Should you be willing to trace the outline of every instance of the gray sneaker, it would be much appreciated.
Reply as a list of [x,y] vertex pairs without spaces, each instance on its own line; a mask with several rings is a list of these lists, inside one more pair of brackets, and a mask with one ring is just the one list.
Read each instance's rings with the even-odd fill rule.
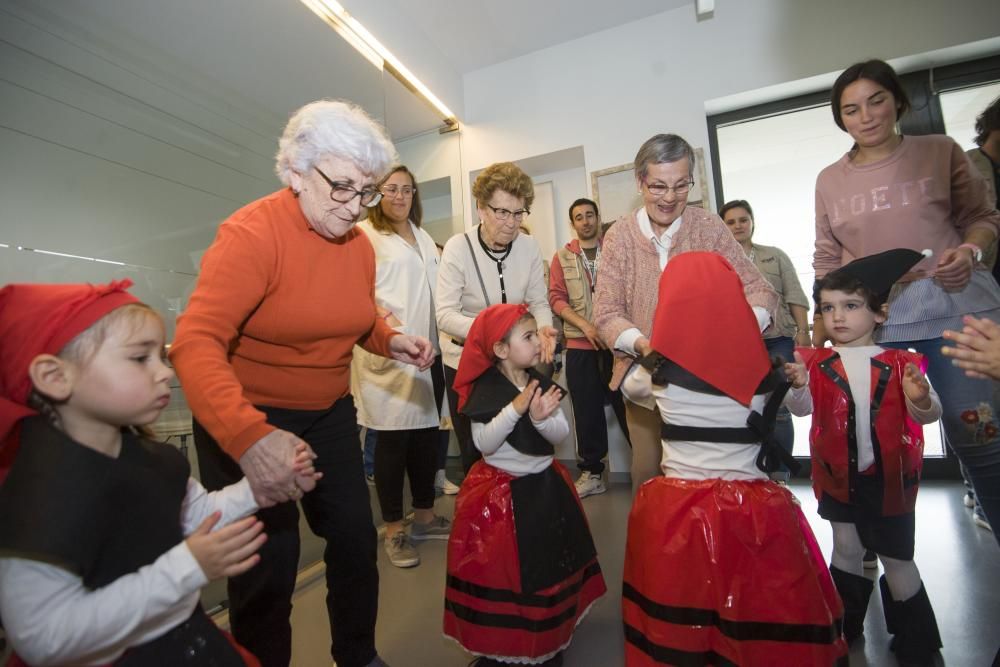
[[594,474],[587,471],[583,471],[575,484],[575,488],[580,499],[593,495],[604,494],[608,490],[600,474]]
[[422,524],[416,521],[413,522],[410,527],[411,536],[413,540],[425,540],[432,539],[447,540],[450,534],[451,526],[451,521],[443,517],[435,515],[434,519],[430,522],[426,524]]
[[385,539],[385,550],[392,565],[402,568],[407,568],[419,565],[420,561],[419,555],[415,547],[411,543],[409,535],[404,530],[400,530],[390,539]]

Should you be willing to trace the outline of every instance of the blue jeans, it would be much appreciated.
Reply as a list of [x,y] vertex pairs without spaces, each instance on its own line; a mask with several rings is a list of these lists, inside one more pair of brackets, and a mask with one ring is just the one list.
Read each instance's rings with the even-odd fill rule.
[[[913,349],[925,356],[928,362],[927,375],[939,397],[943,408],[942,423],[948,443],[966,470],[982,508],[991,524],[1000,527],[1000,416],[997,412],[993,381],[970,379],[946,357],[940,352],[944,342],[942,337],[920,341],[879,343],[885,348]],[[995,538],[1000,542],[1000,533],[994,533]]]
[[365,475],[370,476],[374,475],[374,462],[376,445],[377,431],[372,428],[367,428],[364,441],[363,450],[363,464]]
[[[789,410],[782,405],[777,414],[775,426],[775,437],[780,446],[788,453],[792,453],[794,444],[794,429]],[[787,362],[793,361],[794,343],[792,338],[785,336],[778,337],[764,340],[768,354],[772,359],[776,356],[780,356]],[[779,469],[770,475],[773,480],[787,481],[790,475],[789,470],[783,463]]]

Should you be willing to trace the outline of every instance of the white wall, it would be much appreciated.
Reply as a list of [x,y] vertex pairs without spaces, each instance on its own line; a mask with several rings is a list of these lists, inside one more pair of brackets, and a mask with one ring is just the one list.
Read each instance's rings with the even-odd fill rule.
[[[544,254],[544,260],[551,261],[553,253],[574,238],[568,215],[568,206],[578,198],[587,196],[588,190],[586,171],[582,167],[533,176],[533,181],[537,183],[549,181],[552,185],[552,195],[554,211],[553,226],[553,234],[555,245],[552,253]],[[533,212],[529,219],[529,225],[534,232],[536,226]]]
[[463,164],[470,172],[495,161],[520,159],[583,144],[588,172],[632,161],[639,144],[656,132],[675,132],[697,146],[708,148],[705,106],[708,101],[742,92],[838,71],[853,62],[870,57],[896,58],[995,37],[1000,33],[1000,3],[990,0],[900,0],[824,2],[802,2],[795,0],[719,0],[712,19],[699,22],[690,6],[597,33],[465,75],[465,116],[463,120]]

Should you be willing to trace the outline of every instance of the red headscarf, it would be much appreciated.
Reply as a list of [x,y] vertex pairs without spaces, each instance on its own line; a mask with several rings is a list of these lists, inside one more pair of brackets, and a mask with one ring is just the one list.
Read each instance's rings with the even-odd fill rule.
[[670,259],[660,278],[658,302],[654,317],[651,340],[653,349],[705,382],[745,405],[749,404],[758,386],[770,371],[771,365],[755,316],[746,299],[741,279],[725,258],[713,252],[687,252]]
[[453,387],[458,396],[458,410],[462,409],[471,391],[472,385],[479,377],[495,363],[493,348],[495,343],[499,341],[510,331],[520,318],[529,312],[524,304],[496,304],[486,308],[478,314],[470,329],[464,344]]
[[31,361],[41,354],[58,354],[66,344],[114,309],[139,300],[126,291],[132,284],[132,280],[124,279],[107,285],[71,284],[10,284],[0,289],[0,483],[4,479],[17,451],[16,427],[19,421],[37,413],[26,405],[32,387],[28,372]]

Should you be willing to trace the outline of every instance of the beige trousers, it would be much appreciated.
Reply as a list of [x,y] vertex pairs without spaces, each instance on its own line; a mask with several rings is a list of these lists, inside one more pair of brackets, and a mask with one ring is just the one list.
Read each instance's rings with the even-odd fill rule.
[[660,417],[657,411],[647,409],[625,399],[626,418],[632,449],[631,475],[633,498],[642,483],[663,473],[660,468],[662,454]]

